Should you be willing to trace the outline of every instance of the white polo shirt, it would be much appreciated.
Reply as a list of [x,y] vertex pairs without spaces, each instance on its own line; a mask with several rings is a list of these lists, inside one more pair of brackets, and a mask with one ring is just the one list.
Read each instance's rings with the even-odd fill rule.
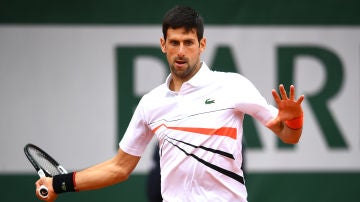
[[166,201],[234,201],[247,202],[247,191],[243,183],[242,158],[243,114],[248,114],[264,124],[277,115],[278,111],[275,107],[269,105],[250,81],[239,74],[211,71],[203,61],[200,71],[191,79],[183,84],[179,92],[174,92],[169,89],[171,74],[167,79],[165,83],[152,90],[141,99],[136,109],[126,132],[119,145],[122,150],[132,155],[141,156],[147,145],[154,135],[158,139],[160,148],[161,182],[162,198]]

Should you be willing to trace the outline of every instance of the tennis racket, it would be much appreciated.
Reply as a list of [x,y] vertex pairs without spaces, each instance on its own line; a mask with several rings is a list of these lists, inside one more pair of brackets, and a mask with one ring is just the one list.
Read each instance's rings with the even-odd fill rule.
[[[44,151],[38,147],[34,145],[29,143],[24,148],[24,152],[26,156],[37,172],[40,178],[45,177],[52,177],[59,174],[65,174],[68,172],[61,165],[48,154]],[[48,189],[45,185],[41,185],[39,189],[39,193],[41,197],[46,198],[47,198],[48,194]]]

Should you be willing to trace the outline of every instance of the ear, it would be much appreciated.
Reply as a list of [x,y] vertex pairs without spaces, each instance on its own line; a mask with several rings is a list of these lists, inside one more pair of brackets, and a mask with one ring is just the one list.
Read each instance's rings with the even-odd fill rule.
[[166,54],[166,48],[165,43],[166,45],[166,41],[162,36],[160,39],[160,46],[163,53]]
[[206,46],[206,39],[204,36],[200,41],[200,51],[201,53],[205,50]]

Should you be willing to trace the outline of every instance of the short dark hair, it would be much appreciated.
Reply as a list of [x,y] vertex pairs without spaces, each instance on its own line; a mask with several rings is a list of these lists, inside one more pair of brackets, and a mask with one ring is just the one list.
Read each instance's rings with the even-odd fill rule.
[[196,29],[198,40],[200,41],[203,37],[204,30],[203,19],[199,14],[198,12],[191,8],[187,6],[182,6],[178,5],[168,11],[165,15],[163,19],[162,30],[164,39],[166,40],[167,34],[167,30],[170,28],[174,29],[181,28],[185,28],[187,32],[194,28]]

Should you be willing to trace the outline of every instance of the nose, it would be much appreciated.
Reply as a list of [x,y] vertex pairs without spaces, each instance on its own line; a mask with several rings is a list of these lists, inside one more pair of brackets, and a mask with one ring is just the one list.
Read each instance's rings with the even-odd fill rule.
[[177,52],[178,57],[181,57],[185,56],[185,48],[183,44],[180,44],[178,50],[178,54]]

